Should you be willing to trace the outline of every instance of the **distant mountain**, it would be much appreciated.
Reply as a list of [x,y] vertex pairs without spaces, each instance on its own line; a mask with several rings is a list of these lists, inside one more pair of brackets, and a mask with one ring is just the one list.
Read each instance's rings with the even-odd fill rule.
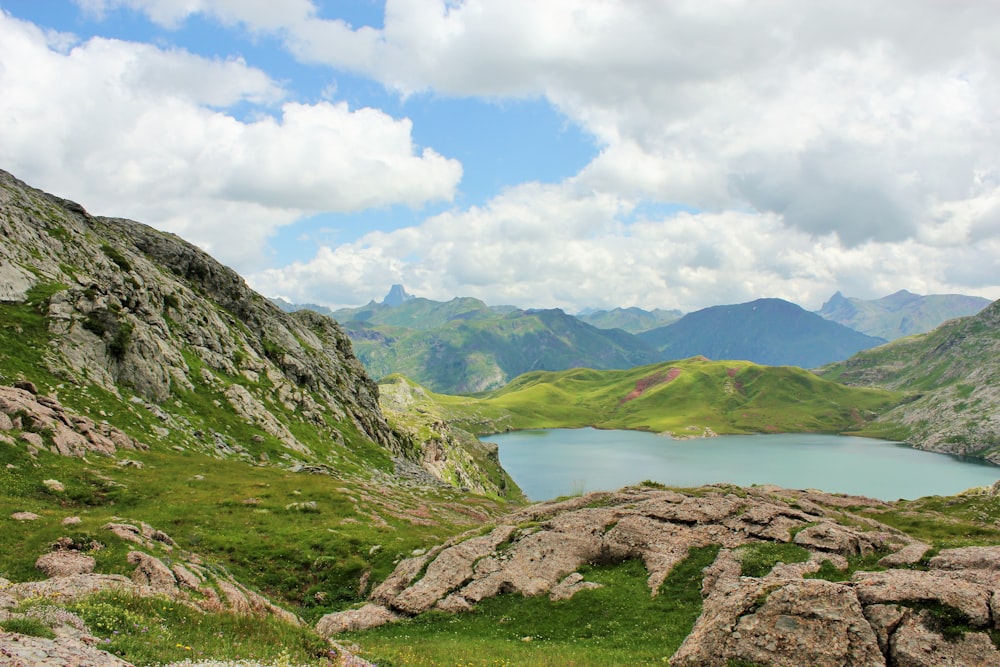
[[1000,301],[996,301],[976,315],[949,321],[931,332],[897,340],[883,346],[861,352],[847,360],[818,370],[823,376],[849,385],[877,387],[909,392],[912,398],[878,419],[893,438],[906,440],[921,448],[983,457],[1000,464]]
[[990,300],[980,297],[950,294],[924,296],[901,290],[893,294],[874,300],[844,297],[838,290],[816,313],[822,317],[869,335],[891,340],[909,335],[928,332],[947,320],[976,314],[990,304]]
[[[513,310],[501,313],[490,310],[474,299],[456,299],[443,304],[417,298],[390,312],[380,311],[369,320],[341,322],[353,343],[355,352],[373,376],[382,377],[398,372],[439,393],[472,393],[500,387],[518,375],[533,370],[559,370],[578,367],[600,368],[628,368],[656,361],[655,352],[632,335],[618,330],[601,330],[559,310]],[[400,325],[404,320],[424,327]],[[438,321],[450,312],[450,320]]]
[[630,333],[636,334],[669,324],[676,321],[683,316],[683,312],[678,310],[668,310],[656,309],[648,311],[636,307],[616,308],[610,310],[599,310],[577,314],[577,319],[602,329],[621,329]]
[[332,310],[324,306],[309,303],[305,304],[297,304],[280,297],[273,297],[268,300],[286,313],[291,313],[302,310],[310,310],[324,315],[331,316]]
[[332,311],[331,316],[336,320],[343,323],[354,322],[363,322],[371,326],[384,326],[403,327],[420,330],[433,330],[455,320],[472,320],[492,318],[518,310],[511,306],[490,307],[480,300],[469,297],[457,297],[445,303],[419,297],[412,297],[397,306],[372,302],[359,308],[348,308]]
[[396,307],[416,297],[407,293],[402,284],[393,284],[390,289],[389,293],[384,297],[382,302],[384,305]]
[[884,343],[884,339],[868,336],[804,310],[800,306],[780,299],[768,298],[741,304],[717,306],[687,314],[675,323],[639,334],[639,338],[659,351],[662,358],[679,359],[700,355],[713,359],[740,359],[768,365],[788,365],[811,368],[846,358],[859,351]]

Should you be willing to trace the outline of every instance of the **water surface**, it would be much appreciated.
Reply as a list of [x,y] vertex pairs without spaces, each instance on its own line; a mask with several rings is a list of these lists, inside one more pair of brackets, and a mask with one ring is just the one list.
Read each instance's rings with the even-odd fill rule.
[[584,491],[611,490],[648,479],[672,486],[692,486],[720,482],[742,485],[773,484],[796,489],[813,488],[834,492],[865,495],[886,500],[953,494],[972,487],[990,485],[1000,477],[1000,467],[972,459],[921,451],[893,442],[849,436],[806,434],[742,435],[690,440],[675,440],[646,432],[584,428],[519,431],[482,437],[499,445],[500,462],[531,500],[543,500]]

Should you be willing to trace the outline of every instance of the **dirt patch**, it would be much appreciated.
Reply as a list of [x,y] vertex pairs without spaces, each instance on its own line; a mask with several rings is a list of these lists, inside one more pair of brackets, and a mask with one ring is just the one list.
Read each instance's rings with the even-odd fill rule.
[[669,383],[678,377],[682,372],[680,368],[674,367],[662,372],[643,378],[636,382],[635,388],[624,398],[620,402],[625,403],[639,397],[648,390],[655,386]]

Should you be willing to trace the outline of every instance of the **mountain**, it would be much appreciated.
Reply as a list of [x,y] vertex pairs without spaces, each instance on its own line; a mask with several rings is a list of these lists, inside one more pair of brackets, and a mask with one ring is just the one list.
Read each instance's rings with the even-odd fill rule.
[[[234,658],[266,650],[276,659],[284,637],[298,664],[321,659],[324,643],[301,626],[362,599],[370,579],[384,578],[403,554],[475,526],[521,500],[519,492],[500,467],[493,448],[440,427],[425,434],[410,419],[396,424],[379,407],[380,390],[366,373],[343,330],[331,319],[306,310],[287,314],[248,287],[238,275],[184,240],[132,221],[92,216],[80,205],[33,189],[0,171],[0,516],[4,520],[0,565],[0,633],[17,601],[43,595],[70,605],[111,648],[146,665],[185,659],[185,625],[217,628],[198,637],[198,648]],[[152,630],[147,636],[117,639],[140,619]],[[143,602],[153,594],[169,597],[170,605]],[[254,647],[233,648],[233,632]],[[7,634],[0,634],[5,651],[12,644]],[[75,575],[36,581],[54,573]],[[86,664],[117,664],[95,659]]]
[[981,457],[1000,463],[1000,301],[995,301],[976,315],[948,321],[931,332],[898,339],[886,345],[861,352],[847,360],[817,370],[823,377],[854,386],[879,387],[909,393],[909,399],[877,420],[888,433],[924,449]]
[[393,307],[397,307],[416,297],[407,293],[402,284],[393,284],[387,294],[383,299],[382,303],[387,306]]
[[846,358],[858,351],[881,344],[884,340],[865,335],[811,313],[792,303],[780,299],[768,298],[741,304],[710,307],[686,315],[675,323],[639,334],[638,338],[658,350],[662,358],[677,359],[700,355],[713,359],[740,359],[768,365],[788,365],[811,368]]
[[558,309],[496,312],[475,299],[456,299],[443,304],[417,298],[391,311],[380,311],[365,321],[347,321],[342,324],[354,343],[358,356],[372,375],[378,377],[401,373],[434,391],[448,393],[472,393],[500,387],[516,376],[531,370],[558,370],[577,367],[604,368],[627,368],[648,363],[655,359],[655,353],[641,341],[621,330],[602,330],[582,322]]
[[656,309],[648,311],[635,307],[615,308],[611,310],[599,310],[576,314],[580,320],[602,329],[621,329],[630,333],[635,334],[669,324],[683,316],[682,311]]
[[976,314],[989,305],[990,300],[979,297],[952,294],[924,296],[901,290],[893,294],[874,300],[865,300],[845,297],[838,291],[816,312],[822,317],[869,335],[891,340],[909,335],[928,332],[949,319]]
[[[763,366],[743,361],[709,361],[700,357],[621,370],[574,369],[552,372],[524,373],[502,388],[473,397],[441,396],[425,392],[437,406],[441,419],[474,433],[487,434],[519,429],[591,427],[653,431],[681,438],[727,433],[792,432],[842,432],[862,430],[874,417],[897,403],[901,395],[889,391],[848,387],[819,378],[801,368]],[[399,377],[383,380],[382,386],[406,382]]]

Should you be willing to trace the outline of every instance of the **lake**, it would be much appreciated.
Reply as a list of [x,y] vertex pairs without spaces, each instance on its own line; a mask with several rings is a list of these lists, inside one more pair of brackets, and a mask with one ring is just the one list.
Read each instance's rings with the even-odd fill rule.
[[692,486],[720,482],[748,486],[752,484],[774,484],[793,489],[813,488],[835,493],[859,494],[885,500],[908,499],[931,495],[951,495],[971,487],[991,485],[1000,477],[1000,467],[972,459],[917,450],[898,443],[861,437],[809,434],[731,435],[705,439],[675,440],[647,432],[585,428],[519,431],[482,437],[483,441],[498,443],[500,462],[530,499],[535,501],[588,491],[612,490],[648,479],[672,486]]

